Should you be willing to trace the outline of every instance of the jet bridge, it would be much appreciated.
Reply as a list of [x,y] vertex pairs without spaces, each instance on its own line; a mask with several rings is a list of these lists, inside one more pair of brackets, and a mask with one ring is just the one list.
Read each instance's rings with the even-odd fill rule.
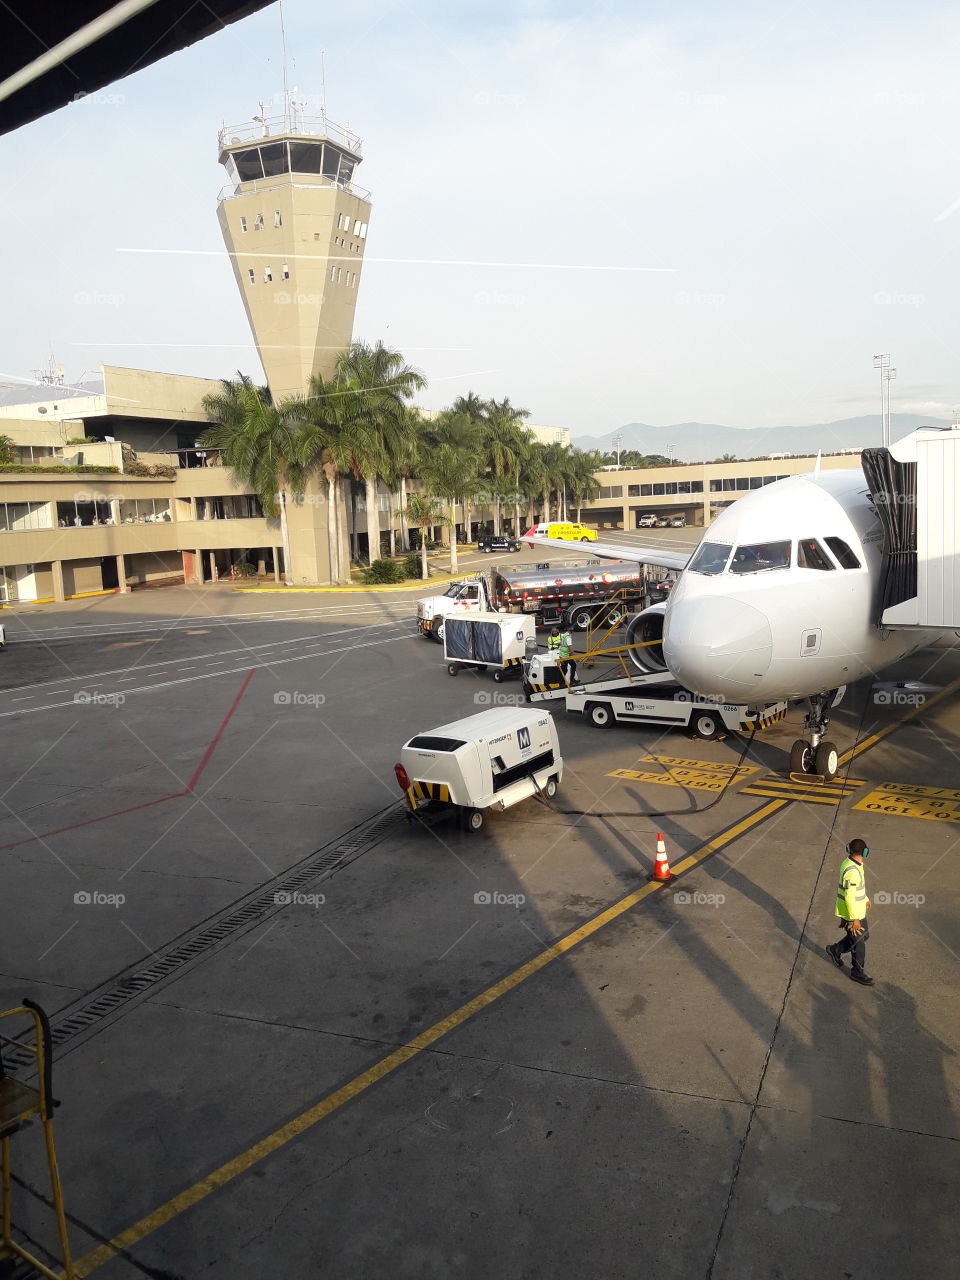
[[949,428],[923,427],[888,448],[863,450],[862,465],[874,505],[882,523],[884,566],[877,603],[876,625],[888,628],[960,629],[960,425]]

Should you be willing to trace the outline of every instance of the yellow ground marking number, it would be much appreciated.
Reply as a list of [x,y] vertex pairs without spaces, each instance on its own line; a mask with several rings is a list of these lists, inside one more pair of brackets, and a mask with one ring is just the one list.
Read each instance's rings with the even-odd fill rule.
[[928,788],[912,784],[886,783],[874,789],[853,806],[856,810],[866,811],[888,816],[894,816],[960,823],[960,791],[947,788]]
[[641,758],[642,762],[656,763],[664,766],[664,770],[648,771],[621,769],[610,772],[606,776],[632,781],[679,787],[718,793],[732,779],[738,779],[760,771],[755,766],[741,766],[668,756],[648,755]]

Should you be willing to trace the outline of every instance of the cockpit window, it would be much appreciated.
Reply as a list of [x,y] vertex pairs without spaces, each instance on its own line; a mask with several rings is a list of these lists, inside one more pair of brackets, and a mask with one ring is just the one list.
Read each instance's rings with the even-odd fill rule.
[[826,537],[826,543],[837,559],[842,569],[859,569],[861,565],[859,559],[846,542],[838,537]]
[[710,575],[717,575],[722,573],[729,558],[731,548],[730,544],[720,544],[704,542],[695,554],[688,567],[690,571]]
[[798,546],[797,565],[801,568],[824,571],[834,571],[834,566],[816,539],[799,539]]
[[778,541],[766,543],[739,546],[734,553],[730,568],[731,573],[743,574],[789,568],[791,561],[791,541]]

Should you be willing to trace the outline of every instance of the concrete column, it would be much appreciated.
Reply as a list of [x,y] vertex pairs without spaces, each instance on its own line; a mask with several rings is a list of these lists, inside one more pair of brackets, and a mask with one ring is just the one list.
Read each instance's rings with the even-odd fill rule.
[[55,601],[60,602],[64,601],[65,597],[62,560],[53,560],[51,564],[54,597]]
[[116,498],[112,498],[109,502],[111,515],[114,525],[118,526],[121,522],[120,515],[120,500]]
[[264,549],[258,549],[257,558],[257,573],[259,578],[265,577],[266,572],[265,557],[265,553]]
[[281,580],[280,559],[281,549],[277,547],[273,547],[274,569],[274,579],[278,584]]
[[217,567],[215,551],[211,550],[209,553],[210,580],[215,583],[219,581],[219,576]]
[[118,584],[118,589],[120,593],[129,593],[131,589],[126,582],[125,558],[121,553],[115,557],[117,566]]
[[631,512],[626,498],[625,496],[622,507],[622,527],[624,531],[627,531],[630,527],[629,521]]

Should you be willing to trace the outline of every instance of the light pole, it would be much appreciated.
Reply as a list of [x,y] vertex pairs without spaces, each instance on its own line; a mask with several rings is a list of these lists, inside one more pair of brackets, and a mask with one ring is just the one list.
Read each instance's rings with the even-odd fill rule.
[[883,446],[889,448],[891,441],[890,402],[890,381],[896,378],[897,370],[890,365],[890,353],[875,354],[873,362],[874,368],[878,369],[880,373],[881,407],[881,422],[882,442]]
[[618,433],[612,440],[612,445],[616,454],[617,464],[618,468],[620,465],[620,458],[622,447],[622,434]]

